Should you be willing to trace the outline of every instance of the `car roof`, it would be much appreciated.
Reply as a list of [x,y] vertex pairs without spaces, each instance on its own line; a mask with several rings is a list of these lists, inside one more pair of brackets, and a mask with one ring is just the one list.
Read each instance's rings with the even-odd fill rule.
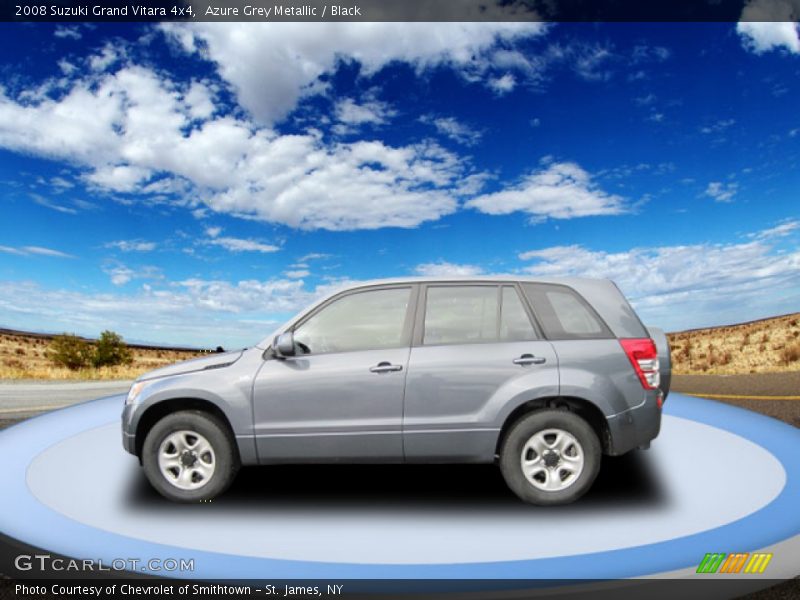
[[353,288],[408,283],[490,282],[519,282],[560,284],[564,285],[611,282],[607,279],[572,277],[542,277],[511,274],[501,275],[463,275],[441,276],[416,276],[376,279],[349,283],[344,281],[339,291]]

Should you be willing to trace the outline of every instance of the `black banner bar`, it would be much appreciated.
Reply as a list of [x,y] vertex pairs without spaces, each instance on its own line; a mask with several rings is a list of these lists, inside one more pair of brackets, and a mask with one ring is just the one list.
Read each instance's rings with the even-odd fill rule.
[[766,589],[779,583],[782,587],[774,597],[789,597],[798,590],[797,580],[784,583],[777,580],[740,578],[624,580],[604,581],[492,580],[283,580],[277,579],[196,581],[180,580],[107,579],[25,580],[0,579],[0,600],[65,600],[155,598],[163,600],[205,600],[251,598],[306,600],[315,598],[328,600],[377,598],[464,598],[506,598],[518,600],[551,598],[565,600],[584,598],[599,600],[681,599],[688,600],[695,598],[706,600],[741,597],[752,593],[754,598],[770,596]]
[[0,0],[0,20],[23,22],[156,22],[164,21],[205,22],[247,21],[252,22],[488,22],[677,22],[800,21],[800,2],[793,0],[488,0],[294,0],[91,0],[84,1],[44,0]]

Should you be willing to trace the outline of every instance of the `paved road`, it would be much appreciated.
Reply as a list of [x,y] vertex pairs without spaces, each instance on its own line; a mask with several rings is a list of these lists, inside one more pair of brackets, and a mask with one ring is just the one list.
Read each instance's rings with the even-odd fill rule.
[[775,398],[800,397],[800,372],[774,373],[742,375],[673,375],[671,387],[673,391],[728,403],[773,417],[800,428],[800,399],[779,399]]
[[97,398],[126,392],[131,385],[131,381],[66,382],[17,381],[13,382],[0,382],[0,419],[13,419],[24,418],[37,413],[62,407]]
[[736,375],[673,375],[672,389],[682,393],[687,393],[691,392],[718,395],[750,397],[800,396],[800,370],[791,372]]

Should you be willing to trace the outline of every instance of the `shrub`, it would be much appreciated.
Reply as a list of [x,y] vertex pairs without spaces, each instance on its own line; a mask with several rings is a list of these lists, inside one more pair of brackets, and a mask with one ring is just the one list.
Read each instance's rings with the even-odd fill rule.
[[133,360],[132,354],[120,335],[112,331],[106,330],[101,333],[100,337],[96,343],[92,363],[95,367],[110,366],[114,366],[124,364],[130,364]]
[[15,349],[15,354],[21,356],[26,354],[26,352],[24,348],[19,347]]
[[783,363],[787,365],[792,362],[797,362],[800,358],[800,343],[793,343],[795,344],[788,345],[784,347],[780,354],[781,359]]
[[64,333],[53,338],[47,353],[47,358],[57,365],[65,367],[71,370],[76,370],[87,367],[92,358],[92,354],[91,347],[82,339],[73,334]]

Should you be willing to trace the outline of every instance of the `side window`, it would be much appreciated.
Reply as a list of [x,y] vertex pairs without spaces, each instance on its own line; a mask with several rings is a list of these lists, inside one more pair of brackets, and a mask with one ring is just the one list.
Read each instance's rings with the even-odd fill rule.
[[314,354],[390,348],[402,346],[405,342],[403,335],[405,319],[412,288],[394,288],[353,293],[336,300],[315,314],[294,330],[294,337],[300,352]]
[[547,336],[553,339],[580,339],[611,338],[612,334],[587,303],[571,289],[565,286],[544,284],[524,284],[523,288],[539,318]]
[[500,340],[505,341],[524,341],[537,339],[535,331],[526,312],[522,302],[516,290],[510,286],[504,286],[502,289],[502,296],[500,326]]
[[495,341],[497,337],[498,308],[498,290],[496,286],[429,286],[427,290],[423,343],[427,345],[448,344],[460,344],[490,341]]

